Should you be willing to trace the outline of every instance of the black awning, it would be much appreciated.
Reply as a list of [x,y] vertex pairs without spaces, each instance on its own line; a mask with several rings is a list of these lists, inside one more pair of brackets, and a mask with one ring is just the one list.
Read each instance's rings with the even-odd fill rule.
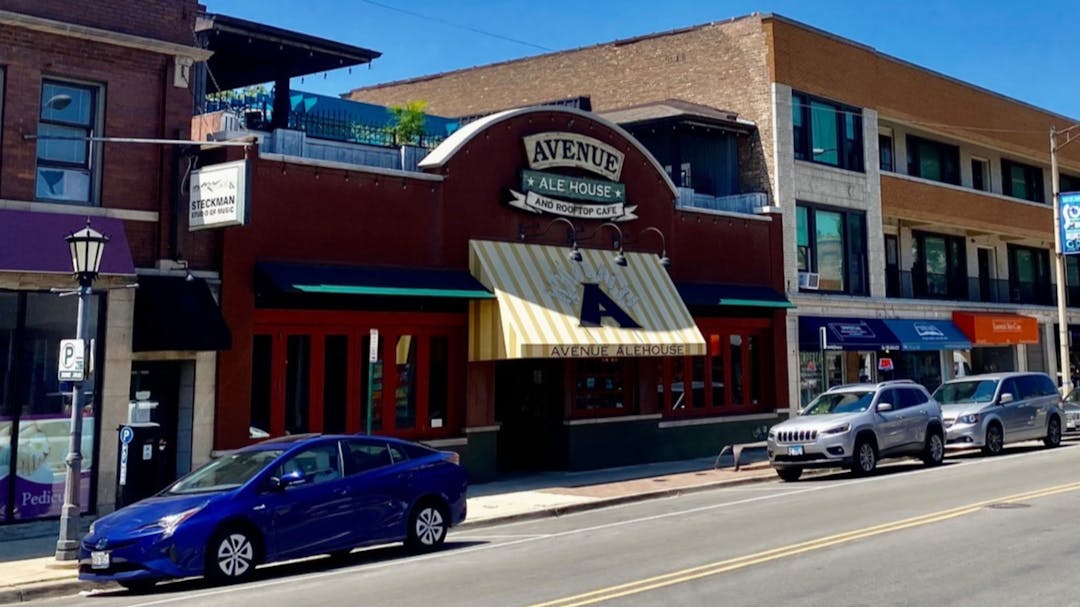
[[702,283],[676,283],[676,289],[687,306],[740,306],[774,308],[791,308],[795,307],[783,294],[768,286]]
[[198,278],[188,280],[183,277],[142,275],[138,280],[139,286],[135,294],[132,352],[161,351],[202,351],[227,350],[231,348],[231,333],[205,280]]

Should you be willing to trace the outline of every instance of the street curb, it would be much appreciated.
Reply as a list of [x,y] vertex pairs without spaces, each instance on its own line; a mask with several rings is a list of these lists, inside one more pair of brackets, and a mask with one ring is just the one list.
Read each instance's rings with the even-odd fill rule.
[[535,511],[494,517],[472,521],[467,520],[454,528],[460,530],[476,529],[505,524],[552,518],[574,513],[604,508],[612,506],[686,494],[701,492],[716,488],[758,483],[776,479],[771,467],[762,468],[762,472],[768,470],[768,474],[755,474],[746,478],[721,480],[691,486],[651,491],[598,499],[591,501],[546,508]]
[[118,589],[116,585],[82,581],[77,579],[63,579],[53,581],[32,583],[6,589],[0,589],[0,605],[23,602],[61,596],[73,595],[85,590],[106,589]]

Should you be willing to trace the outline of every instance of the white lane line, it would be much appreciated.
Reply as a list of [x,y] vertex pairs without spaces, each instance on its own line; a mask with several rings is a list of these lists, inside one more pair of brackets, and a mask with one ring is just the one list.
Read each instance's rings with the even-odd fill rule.
[[[398,567],[404,564],[452,557],[458,559],[462,555],[604,530],[703,512],[828,490],[840,489],[863,484],[906,478],[916,475],[948,472],[975,465],[991,465],[1024,456],[1043,457],[1062,452],[1061,448],[1003,455],[930,468],[924,468],[897,475],[875,476],[830,483],[767,495],[751,497],[733,501],[579,528],[554,533],[531,536],[526,534],[521,538],[501,543],[446,550],[425,555],[404,558],[315,573],[288,576],[283,578],[227,587],[189,595],[169,597],[147,602],[130,604],[126,607],[150,607],[184,601],[195,600],[240,591],[247,591],[289,584],[296,585],[300,583],[341,575]],[[567,514],[558,518],[565,518],[598,512],[594,510]],[[509,523],[498,527],[509,527],[539,521],[534,520]],[[611,506],[607,510],[642,504],[638,502]]]

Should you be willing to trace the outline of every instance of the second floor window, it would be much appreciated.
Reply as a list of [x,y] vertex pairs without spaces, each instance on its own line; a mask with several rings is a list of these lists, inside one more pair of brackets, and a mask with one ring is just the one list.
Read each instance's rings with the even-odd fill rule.
[[37,147],[36,198],[43,200],[89,204],[95,200],[95,173],[100,159],[95,157],[97,148],[86,139],[98,133],[98,107],[99,87],[45,79],[42,83]]
[[1043,172],[1041,168],[1016,162],[1006,159],[1001,159],[1002,171],[1003,195],[1040,203],[1045,202]]
[[1076,177],[1064,174],[1059,174],[1059,192],[1063,193],[1068,192],[1076,192],[1080,191],[1080,177]]
[[862,212],[850,211],[812,206],[800,203],[797,207],[797,254],[799,272],[817,273],[818,277],[818,290],[855,295],[868,295],[866,267],[866,244],[865,217]]
[[916,232],[913,234],[914,244],[914,262],[912,268],[912,283],[914,295],[918,297],[956,299],[964,299],[967,295],[967,281],[965,243],[962,237]]
[[792,93],[792,102],[795,158],[860,172],[864,170],[863,159],[862,116],[858,108],[824,100],[802,93]]
[[893,138],[892,135],[879,134],[879,150],[880,170],[891,172],[895,170],[894,163]]
[[960,174],[959,147],[915,136],[907,135],[907,149],[908,175],[955,185],[960,185]]
[[1050,276],[1049,252],[1044,249],[1014,245],[1008,245],[1008,251],[1010,298],[1013,303],[1026,303],[1048,305],[1052,302]]
[[978,158],[971,158],[972,182],[972,187],[977,190],[984,191],[990,191],[989,163],[986,160]]

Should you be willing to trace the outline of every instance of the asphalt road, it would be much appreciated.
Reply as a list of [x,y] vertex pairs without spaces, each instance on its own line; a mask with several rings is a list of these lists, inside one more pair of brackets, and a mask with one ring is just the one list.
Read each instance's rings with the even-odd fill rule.
[[984,605],[1080,605],[1080,575],[1076,570],[1080,541],[1075,522],[1080,512],[1080,448],[1069,446],[1055,450],[1009,448],[1006,456],[951,458],[941,468],[925,469],[915,464],[892,464],[866,480],[835,473],[788,484],[778,482],[727,488],[585,512],[562,517],[452,533],[444,551],[412,558],[396,547],[358,551],[342,562],[319,559],[261,569],[258,579],[248,584],[215,588],[192,580],[163,585],[147,596],[116,592],[35,602],[35,606],[95,607],[212,605],[216,607],[299,605],[487,606],[560,607],[591,605]]

